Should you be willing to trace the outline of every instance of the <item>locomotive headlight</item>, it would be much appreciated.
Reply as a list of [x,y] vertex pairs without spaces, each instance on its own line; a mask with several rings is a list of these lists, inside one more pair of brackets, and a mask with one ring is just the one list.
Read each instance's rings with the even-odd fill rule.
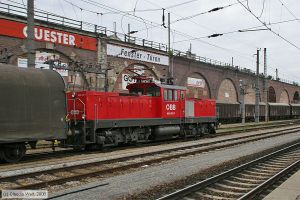
[[74,91],[72,94],[72,98],[75,98],[76,94]]
[[86,117],[86,115],[84,113],[82,116],[83,121]]

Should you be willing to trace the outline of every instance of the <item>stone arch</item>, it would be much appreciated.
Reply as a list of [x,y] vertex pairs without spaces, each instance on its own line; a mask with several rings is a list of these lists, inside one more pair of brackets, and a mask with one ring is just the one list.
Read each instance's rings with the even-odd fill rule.
[[238,97],[236,88],[233,81],[231,79],[227,78],[220,83],[220,84],[217,97],[217,100],[220,102],[234,103],[238,102]]
[[[36,52],[45,53],[57,54],[61,56],[59,58],[63,58],[61,59],[63,60],[59,60],[63,62],[75,61],[75,59],[63,52],[58,50],[49,49],[45,48],[39,48],[35,49]],[[23,51],[23,53],[16,55],[13,56],[13,58],[17,63],[17,59],[21,57],[22,58],[27,58],[27,53],[24,53]],[[58,58],[54,58],[54,59],[58,59]]]
[[206,99],[211,97],[210,87],[208,82],[205,76],[202,74],[198,72],[193,72],[187,77],[184,84],[187,88],[187,97],[192,98]]
[[[129,83],[133,83],[134,81],[134,79],[132,79],[132,76],[136,73],[132,72],[133,70],[137,73],[141,75],[144,75],[148,77],[152,77],[154,80],[158,80],[159,78],[157,77],[159,77],[156,71],[152,68],[144,64],[138,63],[133,63],[123,69],[121,73],[119,73],[119,74],[113,84],[114,84],[113,91],[120,91],[125,92],[127,91],[126,86]],[[130,71],[128,70],[129,68],[130,70]]]
[[276,103],[276,93],[274,87],[270,86],[269,88],[268,95],[268,102],[275,103]]
[[245,100],[245,104],[255,104],[256,97],[255,90],[252,88],[248,88],[246,89]]
[[293,103],[300,103],[300,100],[299,93],[300,92],[296,91],[293,96]]
[[[81,73],[76,72],[72,72],[70,71],[66,74],[69,76],[63,76],[62,78],[64,79],[66,86],[67,89],[73,88],[76,90],[80,90],[85,89],[89,87],[94,87],[90,84],[94,84],[91,82],[87,82],[92,78],[87,77],[83,77]],[[37,59],[41,59],[43,60],[40,60],[41,63],[45,61],[44,59],[53,59],[58,60],[62,63],[68,64],[70,62],[75,62],[74,58],[71,57],[65,53],[61,51],[54,49],[40,48],[35,49],[35,50],[37,54],[35,55],[40,57],[35,59],[39,60]],[[22,52],[21,54],[14,55],[12,62],[17,64],[15,65],[19,65],[18,60],[19,58],[23,59],[27,59],[27,53]]]
[[287,91],[288,90],[283,90],[280,95],[280,97],[279,102],[282,103],[288,103],[286,104],[290,103],[289,99],[289,95]]

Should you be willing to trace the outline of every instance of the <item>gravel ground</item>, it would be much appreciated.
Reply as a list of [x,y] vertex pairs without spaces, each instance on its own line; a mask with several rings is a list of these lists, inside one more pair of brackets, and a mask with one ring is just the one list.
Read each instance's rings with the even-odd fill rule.
[[[14,164],[13,166],[9,165],[0,166],[0,177],[6,177],[12,175],[24,174],[29,173],[42,171],[52,169],[56,169],[61,168],[67,166],[73,166],[82,164],[87,163],[101,161],[118,158],[131,155],[137,155],[142,152],[146,153],[147,152],[154,152],[160,150],[173,148],[185,146],[189,145],[202,144],[209,143],[209,142],[221,140],[248,135],[255,135],[259,133],[263,133],[268,130],[261,130],[259,131],[254,131],[229,135],[219,136],[215,138],[206,138],[202,140],[198,140],[185,142],[179,142],[168,144],[153,146],[149,146],[137,148],[130,148],[122,150],[109,152],[101,152],[95,153],[88,155],[84,155],[72,156],[64,159],[58,158],[60,159],[50,159],[49,161],[45,160],[38,162],[31,163],[25,164],[19,163],[21,164]],[[277,128],[271,130],[282,130],[286,129],[285,127],[283,128]],[[298,126],[292,126],[295,127],[300,127]]]
[[[57,193],[53,196],[65,194],[71,192],[72,194],[62,196],[54,199],[59,200],[61,199],[66,200],[70,199],[74,200],[79,199],[126,199],[127,196],[142,192],[150,189],[158,185],[162,185],[174,182],[199,173],[202,171],[227,162],[233,160],[233,161],[245,156],[257,153],[287,143],[300,139],[300,132],[277,137],[240,145],[228,148],[196,155],[170,161],[159,165],[143,167],[138,171],[113,177],[100,181],[87,184],[83,186]],[[75,192],[79,190],[84,190],[80,192]]]

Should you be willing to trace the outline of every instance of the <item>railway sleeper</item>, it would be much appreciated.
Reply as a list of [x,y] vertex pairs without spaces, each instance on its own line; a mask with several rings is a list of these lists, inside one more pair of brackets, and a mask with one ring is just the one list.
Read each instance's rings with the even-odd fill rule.
[[247,178],[247,177],[252,179],[261,180],[265,180],[269,177],[267,176],[259,175],[255,175],[249,174],[245,172],[242,172],[237,175],[239,177]]
[[228,197],[230,198],[234,197],[236,198],[241,196],[245,193],[241,192],[229,191],[225,189],[225,190],[220,189],[213,187],[208,187],[204,190],[209,192],[206,193],[209,193],[216,194],[216,196]]
[[273,169],[277,169],[280,170],[284,168],[285,167],[281,164],[272,163],[268,162],[269,163],[263,163],[259,165],[259,167],[263,167],[269,170]]
[[252,187],[258,185],[255,183],[251,183],[239,182],[231,179],[227,179],[223,181],[228,185],[233,185],[233,186],[237,185],[247,187]]
[[249,170],[244,170],[245,173],[250,175],[259,176],[266,176],[266,177],[271,175],[272,173],[273,172],[266,173],[268,172],[259,171],[255,171],[251,169],[247,169]]
[[262,182],[262,180],[259,180],[250,178],[240,177],[236,175],[234,176],[229,177],[234,180],[236,180],[240,182],[253,184],[257,184]]
[[205,199],[220,200],[233,200],[236,198],[222,197],[213,195],[204,193],[202,192],[198,192],[194,193],[198,195],[197,196],[202,197],[201,199],[205,198]]
[[250,168],[249,171],[251,170],[251,171],[260,173],[261,171],[261,173],[270,174],[274,173],[279,170],[275,169],[272,169],[264,167],[259,167],[261,166],[254,168]]
[[223,182],[221,183],[215,183],[215,186],[218,186],[215,188],[223,188],[227,190],[234,191],[249,191],[251,187],[243,187],[240,185],[231,186],[233,185],[227,185],[227,184]]
[[282,158],[278,158],[274,160],[276,163],[285,163],[290,161],[291,159],[292,158],[283,157]]

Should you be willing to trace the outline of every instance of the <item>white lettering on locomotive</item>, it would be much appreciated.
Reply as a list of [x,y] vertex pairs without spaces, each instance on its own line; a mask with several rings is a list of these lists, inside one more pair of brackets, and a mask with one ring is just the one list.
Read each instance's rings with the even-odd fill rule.
[[169,112],[170,109],[171,111],[174,110],[175,112],[176,108],[176,105],[174,104],[166,104],[166,108]]
[[80,113],[79,110],[71,110],[70,114],[71,112],[71,115],[78,115]]

